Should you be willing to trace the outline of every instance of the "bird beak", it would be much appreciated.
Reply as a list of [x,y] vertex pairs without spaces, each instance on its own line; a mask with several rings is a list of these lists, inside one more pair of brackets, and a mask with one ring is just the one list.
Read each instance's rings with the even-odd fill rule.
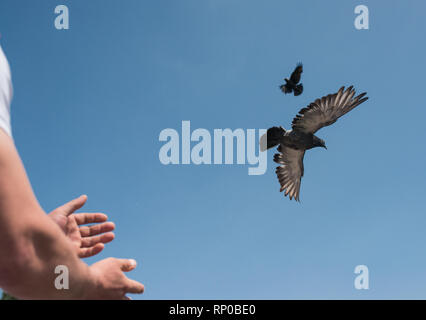
[[327,151],[327,148],[324,144],[323,149],[324,147]]

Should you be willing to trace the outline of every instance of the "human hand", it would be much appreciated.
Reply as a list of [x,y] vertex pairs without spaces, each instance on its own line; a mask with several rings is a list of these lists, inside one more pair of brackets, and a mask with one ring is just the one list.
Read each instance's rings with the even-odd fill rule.
[[130,300],[130,298],[126,296],[127,293],[140,294],[144,292],[144,285],[134,280],[127,278],[124,273],[131,271],[136,268],[136,261],[132,259],[125,259],[107,258],[96,263],[90,266],[91,276],[94,282],[93,288],[87,291],[85,298],[92,300]]
[[[75,214],[74,212],[82,207],[87,202],[87,195],[83,195],[59,207],[51,212],[48,216],[63,230],[65,234],[71,241],[79,257],[82,258],[93,256],[99,253],[104,249],[104,245],[114,239],[114,233],[112,232],[115,228],[114,222],[106,222],[108,218],[104,213],[81,213]],[[94,225],[84,226],[82,225],[94,223]]]

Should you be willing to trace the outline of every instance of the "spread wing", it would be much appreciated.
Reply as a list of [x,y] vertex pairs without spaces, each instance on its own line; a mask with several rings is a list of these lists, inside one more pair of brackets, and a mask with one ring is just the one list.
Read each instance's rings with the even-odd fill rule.
[[300,191],[301,179],[304,173],[303,159],[305,152],[304,150],[298,150],[281,145],[277,148],[280,153],[274,154],[274,161],[281,165],[276,168],[276,173],[281,187],[279,192],[285,191],[284,196],[289,195],[291,201],[293,197],[297,201],[299,201],[299,195]]
[[303,66],[300,62],[296,67],[292,74],[291,75],[290,80],[295,84],[299,83],[300,79],[301,79],[301,75],[303,71]]
[[337,93],[328,95],[316,100],[307,107],[300,110],[298,115],[293,119],[292,126],[293,130],[297,130],[306,133],[314,133],[324,126],[328,126],[336,122],[338,118],[339,118],[367,100],[368,97],[363,98],[367,93],[362,93],[354,98],[355,92],[352,85],[345,90],[342,86]]

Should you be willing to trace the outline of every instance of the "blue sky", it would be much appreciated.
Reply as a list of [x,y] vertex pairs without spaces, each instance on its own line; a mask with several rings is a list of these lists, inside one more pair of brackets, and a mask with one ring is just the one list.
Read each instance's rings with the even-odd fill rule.
[[[82,193],[89,195],[87,210],[105,212],[117,225],[116,238],[97,259],[110,256],[136,259],[140,266],[129,275],[145,284],[147,290],[141,299],[318,299],[426,298],[426,218],[423,199],[426,189],[424,164],[426,129],[423,123],[426,116],[423,93],[426,47],[424,41],[426,4],[421,1],[252,1],[222,0],[140,1],[83,0],[63,1],[2,0],[0,4],[0,42],[11,63],[15,93],[12,110],[14,136],[37,197],[46,212]],[[327,142],[328,150],[317,148],[306,153],[300,204],[280,195],[271,150],[268,155],[268,172],[259,176],[248,176],[248,165],[162,165],[157,155],[163,143],[157,139],[164,128],[180,129],[182,120],[190,120],[192,129],[239,128],[267,128],[276,124],[288,128],[297,111],[315,99],[352,83],[359,92],[366,91],[371,99],[331,126],[316,133]],[[304,63],[303,82],[306,90],[300,97],[284,96],[277,88],[299,60]],[[65,3],[70,9],[70,30],[54,29],[54,7]],[[370,273],[370,290],[354,289],[354,267],[361,264],[367,265]],[[370,13],[370,30],[356,30],[354,8],[360,4],[368,5]]]

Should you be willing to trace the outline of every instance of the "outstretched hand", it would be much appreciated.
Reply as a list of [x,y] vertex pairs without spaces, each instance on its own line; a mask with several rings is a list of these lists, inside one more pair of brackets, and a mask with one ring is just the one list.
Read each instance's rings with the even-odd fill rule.
[[[107,215],[100,213],[80,213],[76,214],[75,211],[81,208],[87,202],[87,195],[83,195],[59,207],[51,212],[48,216],[63,230],[65,234],[71,241],[75,247],[77,253],[80,258],[84,258],[93,256],[99,253],[104,249],[104,245],[114,239],[114,233],[112,232],[115,228],[114,222],[106,222],[108,219]],[[94,224],[89,226],[83,226],[87,224]]]
[[130,300],[130,298],[125,295],[129,293],[138,294],[144,293],[144,285],[139,282],[126,277],[125,273],[131,271],[136,268],[136,261],[132,259],[124,259],[108,258],[95,263],[90,267],[91,275],[91,279],[96,283],[95,290],[88,290],[86,293],[86,299],[95,300],[103,299],[110,300],[114,300],[118,299],[125,300]]

